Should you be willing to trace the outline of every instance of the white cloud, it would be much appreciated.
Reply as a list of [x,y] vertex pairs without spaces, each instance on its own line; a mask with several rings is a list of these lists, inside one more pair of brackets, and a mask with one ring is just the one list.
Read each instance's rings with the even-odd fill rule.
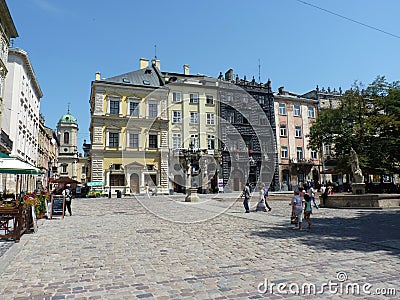
[[44,11],[48,13],[55,14],[59,14],[63,11],[61,9],[54,5],[54,1],[42,0],[34,0],[33,3],[39,8]]

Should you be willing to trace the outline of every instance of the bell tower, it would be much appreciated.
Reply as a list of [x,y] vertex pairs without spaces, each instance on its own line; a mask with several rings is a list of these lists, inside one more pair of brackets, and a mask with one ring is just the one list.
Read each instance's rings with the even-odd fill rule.
[[76,165],[79,154],[78,151],[78,129],[79,131],[77,120],[70,112],[69,104],[67,113],[62,116],[59,121],[57,125],[57,130],[58,138],[60,143],[59,150],[59,173],[62,177],[67,176],[73,179],[77,178],[76,169]]

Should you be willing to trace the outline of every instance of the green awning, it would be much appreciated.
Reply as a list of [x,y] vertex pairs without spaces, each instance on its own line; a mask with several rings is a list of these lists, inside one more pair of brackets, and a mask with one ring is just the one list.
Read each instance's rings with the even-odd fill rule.
[[0,173],[9,174],[29,174],[36,175],[41,174],[40,170],[35,167],[16,158],[0,158]]
[[10,158],[10,156],[2,152],[0,152],[0,158]]

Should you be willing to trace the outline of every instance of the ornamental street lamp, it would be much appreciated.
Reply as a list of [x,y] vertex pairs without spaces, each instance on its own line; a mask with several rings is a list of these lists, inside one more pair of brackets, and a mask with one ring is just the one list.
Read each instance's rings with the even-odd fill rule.
[[197,193],[198,185],[197,180],[198,182],[198,176],[200,173],[199,161],[202,154],[202,149],[195,149],[193,143],[190,143],[188,149],[182,149],[181,153],[184,155],[180,159],[186,173],[187,175],[187,182],[189,183],[189,187],[187,195],[184,202],[194,202],[199,200]]
[[50,183],[51,173],[52,163],[50,159],[48,162],[47,180],[47,189],[50,193]]

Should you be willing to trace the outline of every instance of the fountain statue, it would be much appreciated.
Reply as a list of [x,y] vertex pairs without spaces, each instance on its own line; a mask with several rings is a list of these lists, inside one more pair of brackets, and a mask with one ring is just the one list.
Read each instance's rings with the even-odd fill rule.
[[353,177],[352,188],[353,194],[365,194],[365,186],[364,179],[361,168],[360,169],[359,163],[358,156],[356,152],[352,147],[350,151],[350,156],[351,168]]

